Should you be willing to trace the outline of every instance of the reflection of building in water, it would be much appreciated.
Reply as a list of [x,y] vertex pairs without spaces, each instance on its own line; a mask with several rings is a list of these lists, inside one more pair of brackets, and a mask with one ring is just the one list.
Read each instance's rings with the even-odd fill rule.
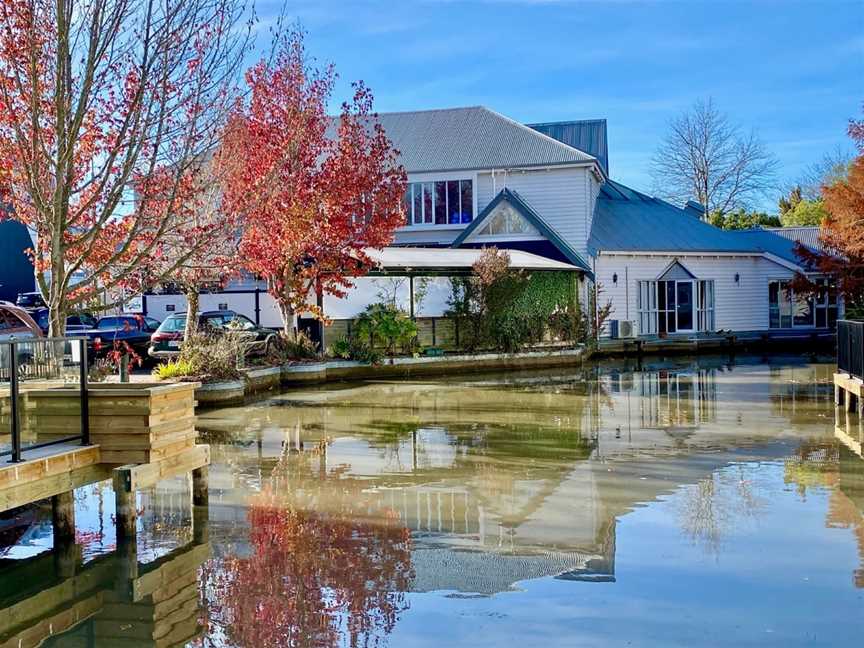
[[685,432],[696,428],[704,422],[714,420],[716,416],[716,369],[698,369],[693,371],[679,372],[665,370],[638,373],[634,375],[640,398],[640,427],[645,428],[662,428],[672,432],[676,431]]
[[[674,363],[637,372],[538,372],[452,381],[365,384],[279,395],[263,403],[205,414],[200,423],[214,454],[210,478],[212,527],[244,543],[243,519],[249,495],[273,484],[295,507],[324,514],[345,505],[344,494],[349,488],[357,511],[393,510],[413,534],[416,559],[414,588],[487,593],[506,590],[519,580],[541,576],[601,580],[615,577],[615,524],[622,515],[685,484],[695,484],[731,462],[777,456],[778,443],[794,448],[796,436],[812,436],[822,401],[780,394],[784,409],[766,408],[785,381],[806,380],[811,368],[803,365],[773,378],[761,367],[737,368],[733,377],[725,364],[708,362],[675,369]],[[804,426],[791,423],[786,408],[794,407]]]

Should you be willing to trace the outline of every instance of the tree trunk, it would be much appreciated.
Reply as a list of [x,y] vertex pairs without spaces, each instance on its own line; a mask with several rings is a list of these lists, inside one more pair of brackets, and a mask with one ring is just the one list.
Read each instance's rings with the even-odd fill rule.
[[61,288],[64,278],[65,265],[62,255],[62,250],[59,254],[55,254],[52,250],[52,256],[51,279],[48,287],[47,304],[49,312],[49,337],[64,337],[66,330],[66,309],[65,296]]
[[189,341],[198,331],[199,307],[199,294],[197,289],[186,289],[185,294],[187,305],[186,320],[184,332],[184,341]]
[[286,337],[293,338],[295,325],[295,316],[296,314],[289,298],[285,297],[278,300],[280,311],[283,318],[283,332]]

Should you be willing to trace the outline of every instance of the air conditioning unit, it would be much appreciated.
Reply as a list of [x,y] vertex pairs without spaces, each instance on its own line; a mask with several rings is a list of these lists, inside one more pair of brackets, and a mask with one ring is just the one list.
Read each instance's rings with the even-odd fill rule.
[[636,330],[634,321],[630,321],[620,320],[618,327],[618,333],[620,338],[632,338],[636,337]]

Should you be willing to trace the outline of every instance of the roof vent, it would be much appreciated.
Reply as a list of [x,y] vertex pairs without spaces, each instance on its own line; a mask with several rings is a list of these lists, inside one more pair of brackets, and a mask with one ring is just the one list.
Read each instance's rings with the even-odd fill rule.
[[706,217],[706,207],[697,201],[693,200],[688,200],[684,207],[684,211],[689,214],[698,218],[703,219]]

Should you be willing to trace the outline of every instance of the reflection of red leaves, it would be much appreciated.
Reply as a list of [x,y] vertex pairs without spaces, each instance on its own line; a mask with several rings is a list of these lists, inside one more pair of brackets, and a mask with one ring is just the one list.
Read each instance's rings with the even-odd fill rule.
[[400,612],[408,606],[403,594],[412,579],[410,531],[398,522],[398,515],[383,509],[370,521],[368,511],[364,511],[364,522],[349,513],[330,515],[281,507],[268,500],[258,500],[249,510],[251,557],[229,557],[205,566],[204,588],[213,592],[221,606],[210,609],[211,615],[223,623],[229,636],[239,645],[260,647],[303,646],[320,647],[337,645],[341,634],[350,637],[350,645],[377,645],[394,627]]

